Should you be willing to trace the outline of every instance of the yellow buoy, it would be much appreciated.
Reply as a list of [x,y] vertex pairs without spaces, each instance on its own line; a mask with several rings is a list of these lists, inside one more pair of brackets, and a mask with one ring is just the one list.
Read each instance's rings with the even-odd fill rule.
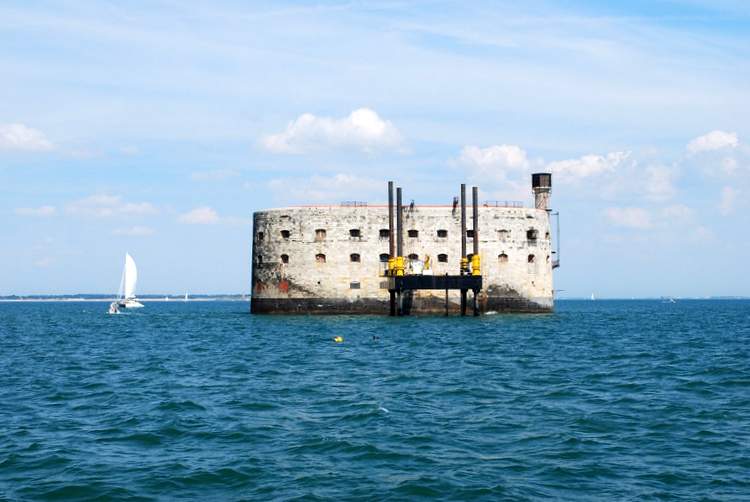
[[339,336],[335,336],[333,339],[334,342],[339,343],[343,342],[344,341],[343,337]]

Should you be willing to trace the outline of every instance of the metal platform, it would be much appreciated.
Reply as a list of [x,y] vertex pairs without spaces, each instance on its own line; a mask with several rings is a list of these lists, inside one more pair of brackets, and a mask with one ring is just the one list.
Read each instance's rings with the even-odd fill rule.
[[466,315],[467,305],[467,293],[470,289],[473,293],[472,300],[473,316],[479,315],[477,297],[482,288],[482,276],[466,275],[415,275],[393,276],[388,277],[388,287],[390,295],[390,316],[397,316],[408,315],[409,309],[405,309],[403,300],[406,293],[416,290],[445,290],[445,313],[447,316],[449,311],[448,290],[459,290],[461,294],[460,312],[462,316]]

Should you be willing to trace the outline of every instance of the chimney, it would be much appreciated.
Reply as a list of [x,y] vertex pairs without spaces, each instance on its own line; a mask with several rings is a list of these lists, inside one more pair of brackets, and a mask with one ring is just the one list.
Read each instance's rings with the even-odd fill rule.
[[551,173],[534,173],[532,176],[532,189],[535,195],[535,208],[538,209],[549,210],[549,201],[551,189]]

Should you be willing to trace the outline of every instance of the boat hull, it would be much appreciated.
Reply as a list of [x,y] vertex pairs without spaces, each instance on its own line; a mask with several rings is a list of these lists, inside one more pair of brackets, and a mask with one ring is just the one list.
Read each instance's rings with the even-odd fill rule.
[[118,302],[118,306],[121,308],[128,308],[126,309],[135,308],[142,308],[145,306],[144,305],[136,300],[127,300]]

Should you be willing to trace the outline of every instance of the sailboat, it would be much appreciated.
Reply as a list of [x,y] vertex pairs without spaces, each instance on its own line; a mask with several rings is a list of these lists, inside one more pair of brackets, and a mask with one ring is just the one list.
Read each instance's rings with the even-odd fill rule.
[[124,267],[118,297],[118,306],[124,308],[141,308],[145,306],[137,300],[135,294],[137,279],[138,276],[136,264],[132,257],[126,252]]
[[591,301],[595,301],[596,298],[595,297],[594,293],[591,293],[590,299]]

